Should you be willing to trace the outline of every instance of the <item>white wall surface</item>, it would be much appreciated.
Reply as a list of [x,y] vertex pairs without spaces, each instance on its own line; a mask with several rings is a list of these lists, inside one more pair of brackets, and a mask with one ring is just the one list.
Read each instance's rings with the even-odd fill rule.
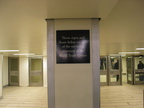
[[28,66],[29,68],[28,63],[28,58],[26,57],[20,57],[19,60],[19,75],[20,79],[19,77],[20,81],[20,84],[18,85],[23,86],[29,86],[29,70]]
[[3,86],[7,86],[8,84],[8,57],[4,56],[3,61]]

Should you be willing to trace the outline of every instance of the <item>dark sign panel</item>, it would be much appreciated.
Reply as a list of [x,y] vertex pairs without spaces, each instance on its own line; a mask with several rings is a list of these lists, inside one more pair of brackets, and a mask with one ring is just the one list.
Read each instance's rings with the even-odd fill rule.
[[89,30],[57,30],[56,32],[57,52],[57,63],[90,63],[90,43],[89,34]]

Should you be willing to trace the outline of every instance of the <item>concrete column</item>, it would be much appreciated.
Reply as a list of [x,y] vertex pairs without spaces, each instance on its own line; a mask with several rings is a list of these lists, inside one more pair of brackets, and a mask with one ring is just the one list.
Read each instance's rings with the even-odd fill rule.
[[[100,68],[99,43],[99,31],[98,27],[99,19],[90,19],[92,18],[87,19],[83,18],[84,19],[49,19],[47,20],[48,28],[47,27],[48,33],[47,39],[48,47],[47,45],[48,50],[47,55],[48,53],[48,108],[100,108]],[[57,31],[62,31],[71,30],[89,30],[90,32],[89,36],[90,48],[89,47],[90,53],[90,62],[80,63],[60,63],[62,64],[57,63],[57,57],[56,53],[58,50],[56,42],[57,38],[56,30]],[[66,42],[67,44],[70,42]]]
[[20,84],[18,85],[23,86],[29,86],[29,72],[28,59],[27,57],[22,57],[18,58],[20,59],[20,66],[19,67],[20,73],[19,78],[20,76]]

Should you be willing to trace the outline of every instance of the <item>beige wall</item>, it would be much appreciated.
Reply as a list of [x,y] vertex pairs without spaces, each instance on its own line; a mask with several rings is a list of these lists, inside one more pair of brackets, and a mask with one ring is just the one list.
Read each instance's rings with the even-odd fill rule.
[[100,24],[100,40],[101,55],[104,55],[108,53],[106,52],[113,54],[118,54],[118,52],[124,52],[135,51],[136,48],[143,47],[144,33],[144,29],[143,31],[144,25],[144,20],[143,22],[144,16],[144,7],[144,0],[118,0],[117,4],[116,4],[108,15],[107,17],[101,19]]

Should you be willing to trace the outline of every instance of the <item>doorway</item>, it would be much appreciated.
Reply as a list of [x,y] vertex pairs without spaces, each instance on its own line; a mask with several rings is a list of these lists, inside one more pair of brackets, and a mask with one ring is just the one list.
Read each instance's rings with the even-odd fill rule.
[[19,58],[17,57],[9,57],[8,60],[8,68],[9,66],[8,70],[9,72],[8,71],[9,75],[9,86],[19,86]]
[[29,86],[43,86],[43,59],[41,58],[35,58],[31,57],[30,59],[29,57]]

